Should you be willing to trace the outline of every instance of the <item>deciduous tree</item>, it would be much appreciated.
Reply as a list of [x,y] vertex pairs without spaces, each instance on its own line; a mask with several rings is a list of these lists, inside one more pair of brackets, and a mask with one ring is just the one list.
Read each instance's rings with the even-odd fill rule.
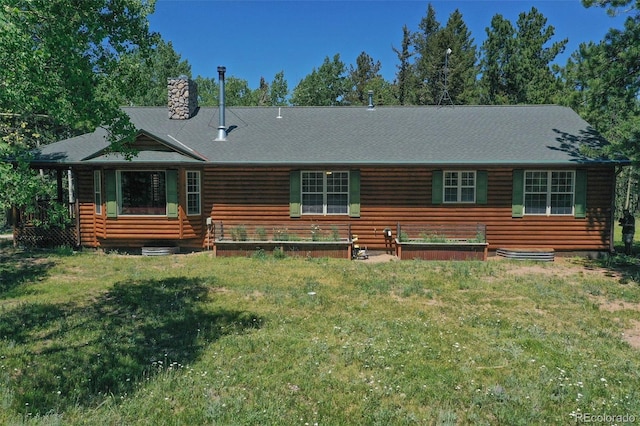
[[[122,55],[137,49],[145,49],[152,44],[153,38],[149,31],[147,17],[153,10],[153,0],[98,0],[74,2],[72,8],[68,0],[4,0],[0,6],[0,99],[0,116],[6,119],[0,129],[0,158],[18,160],[24,157],[25,150],[32,148],[34,139],[46,144],[54,138],[35,138],[33,133],[38,134],[38,120],[46,120],[51,128],[63,128],[75,131],[88,131],[100,126],[107,128],[113,148],[123,148],[136,131],[119,107],[117,98],[101,90],[110,77],[109,73]],[[3,181],[24,182],[15,190],[24,192],[24,199],[34,199],[40,185],[26,184],[37,179],[19,161],[17,167],[4,161],[1,165]],[[11,194],[5,185],[0,193],[0,208],[16,201],[19,194]],[[24,138],[25,129],[32,135]],[[11,173],[23,174],[12,178]],[[33,193],[27,194],[27,189],[33,189]]]
[[284,76],[284,71],[280,71],[275,75],[270,87],[270,104],[273,106],[283,106],[288,104],[287,100],[288,94],[289,96],[288,84]]
[[323,64],[317,69],[314,68],[310,74],[303,78],[293,91],[292,102],[294,105],[305,106],[333,106],[343,104],[344,100],[349,88],[349,83],[346,74],[346,66],[340,59],[340,54],[335,54],[333,58],[325,57]]
[[118,101],[119,105],[144,106],[163,106],[167,104],[167,79],[184,75],[191,77],[191,67],[187,60],[183,60],[179,54],[175,51],[171,42],[165,42],[157,36],[157,42],[149,49],[137,49],[130,53],[123,54],[109,73],[109,78],[103,81],[103,89]]

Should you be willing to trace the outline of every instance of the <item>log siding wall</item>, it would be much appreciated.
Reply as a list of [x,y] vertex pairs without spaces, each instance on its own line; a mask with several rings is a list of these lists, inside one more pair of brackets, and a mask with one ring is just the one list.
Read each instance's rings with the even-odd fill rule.
[[[182,247],[201,250],[207,243],[206,217],[210,216],[214,222],[222,222],[231,226],[258,222],[263,226],[299,223],[350,223],[353,234],[359,235],[359,244],[372,250],[385,249],[383,228],[392,228],[395,237],[397,223],[467,224],[480,222],[486,224],[489,250],[505,247],[553,248],[559,251],[605,251],[609,249],[612,222],[611,211],[615,173],[613,166],[587,168],[587,214],[585,219],[578,219],[571,216],[527,216],[512,219],[512,168],[477,168],[488,172],[488,195],[486,204],[431,204],[432,168],[422,167],[359,167],[361,177],[360,198],[361,214],[359,218],[351,218],[347,215],[303,215],[299,218],[289,218],[289,175],[292,168],[278,167],[229,168],[208,166],[201,169],[202,216],[186,216],[185,170],[198,170],[191,167],[179,168],[179,196],[180,206],[178,218],[122,216],[107,220],[104,205],[100,216],[95,214],[92,169],[77,170],[81,244],[90,247],[139,247],[154,241],[172,241]],[[304,169],[322,169],[308,166]]]

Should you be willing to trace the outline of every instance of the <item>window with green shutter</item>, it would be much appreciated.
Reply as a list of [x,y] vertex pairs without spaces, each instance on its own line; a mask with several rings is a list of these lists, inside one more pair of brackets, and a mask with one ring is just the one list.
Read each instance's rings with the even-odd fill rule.
[[350,217],[355,217],[359,218],[361,213],[360,212],[360,170],[352,170],[349,174],[349,213]]
[[178,203],[179,205],[178,194],[178,170],[166,170],[166,211],[167,217],[172,218],[177,218],[179,215],[179,210]]
[[464,203],[487,204],[488,179],[486,171],[464,170],[434,170],[432,173],[432,204],[436,205],[445,203]]
[[117,175],[115,170],[105,170],[104,174],[105,178],[105,191],[106,213],[108,218],[116,218],[118,215],[117,185]]
[[488,171],[476,171],[476,204],[487,204],[488,200]]
[[443,200],[443,170],[434,170],[432,173],[432,204],[436,205],[438,204],[442,204]]
[[512,218],[522,218],[524,214],[524,170],[513,170],[512,183]]
[[290,174],[290,217],[297,218],[301,216],[301,171],[291,171]]
[[290,217],[299,217],[303,215],[348,215],[352,217],[360,217],[360,174],[358,170],[350,171],[315,170],[291,171],[290,176]]
[[513,188],[512,217],[522,217],[526,215],[543,215],[547,216],[558,215],[572,215],[577,218],[586,218],[586,170],[513,170]]

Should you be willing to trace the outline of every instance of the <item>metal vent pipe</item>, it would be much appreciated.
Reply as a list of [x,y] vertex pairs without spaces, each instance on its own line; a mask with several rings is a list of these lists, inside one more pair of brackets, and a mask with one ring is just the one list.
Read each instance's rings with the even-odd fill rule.
[[218,66],[217,70],[219,75],[219,121],[218,132],[216,140],[222,141],[226,140],[227,135],[225,121],[225,77],[226,67],[222,66]]
[[374,94],[373,90],[369,90],[368,93],[368,108],[369,110],[373,110],[374,109],[373,98],[373,94]]

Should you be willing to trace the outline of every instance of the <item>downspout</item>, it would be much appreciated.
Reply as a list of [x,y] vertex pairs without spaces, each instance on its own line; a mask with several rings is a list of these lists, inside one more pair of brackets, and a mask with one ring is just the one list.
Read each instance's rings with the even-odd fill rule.
[[226,141],[227,131],[226,133],[225,116],[225,83],[224,76],[226,71],[226,67],[222,66],[218,66],[217,70],[219,75],[219,123],[217,136],[216,141]]

